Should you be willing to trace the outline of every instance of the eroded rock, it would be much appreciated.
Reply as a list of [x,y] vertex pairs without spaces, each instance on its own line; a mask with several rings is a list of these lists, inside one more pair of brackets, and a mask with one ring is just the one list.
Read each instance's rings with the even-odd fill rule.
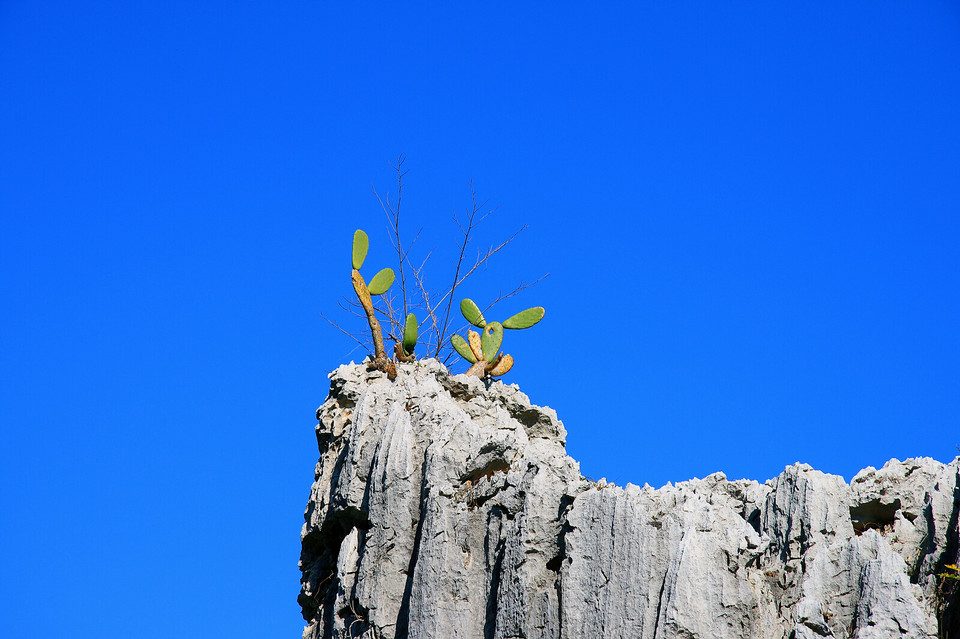
[[304,638],[577,638],[582,637],[697,638],[934,637],[960,631],[956,590],[936,575],[960,553],[957,523],[960,506],[960,458],[946,465],[930,459],[892,460],[881,469],[865,468],[850,483],[797,463],[763,485],[749,480],[728,481],[722,473],[657,489],[587,481],[564,449],[565,431],[553,410],[534,406],[516,386],[453,375],[432,359],[399,365],[396,380],[360,365],[342,366],[332,374],[330,396],[317,412],[318,461],[302,532],[300,605],[307,622]]

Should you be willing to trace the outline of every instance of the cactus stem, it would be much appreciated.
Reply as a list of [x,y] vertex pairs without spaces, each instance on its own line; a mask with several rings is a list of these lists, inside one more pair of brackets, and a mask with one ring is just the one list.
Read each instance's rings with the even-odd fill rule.
[[396,369],[391,360],[386,356],[381,327],[375,315],[371,297],[365,281],[357,269],[353,269],[351,275],[353,287],[364,310],[370,327],[375,349],[374,358],[369,367],[386,372],[391,380],[396,378]]

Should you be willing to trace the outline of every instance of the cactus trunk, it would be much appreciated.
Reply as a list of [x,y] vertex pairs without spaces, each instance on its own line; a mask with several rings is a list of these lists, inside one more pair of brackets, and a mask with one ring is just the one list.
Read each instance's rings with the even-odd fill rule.
[[376,319],[372,300],[366,284],[358,270],[352,269],[352,284],[367,317],[373,339],[375,351],[375,359],[380,359],[386,357],[381,328],[378,320]]

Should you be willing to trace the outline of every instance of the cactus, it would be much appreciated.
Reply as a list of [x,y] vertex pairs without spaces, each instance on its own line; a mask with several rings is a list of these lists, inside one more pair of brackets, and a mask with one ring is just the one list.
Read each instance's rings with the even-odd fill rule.
[[480,334],[474,331],[468,331],[468,342],[473,355],[477,361],[483,360],[482,345]]
[[484,328],[481,340],[481,348],[484,360],[491,364],[495,359],[501,346],[503,338],[503,326],[498,322],[491,322]]
[[467,341],[458,335],[454,334],[455,335],[449,339],[453,344],[453,349],[459,353],[462,358],[473,364],[477,364],[477,358],[473,356],[473,351],[470,350],[470,346]]
[[387,357],[383,342],[382,330],[375,314],[371,296],[380,295],[387,291],[392,284],[395,277],[392,269],[386,268],[377,273],[368,286],[359,271],[365,259],[369,245],[369,240],[365,232],[359,229],[354,234],[352,252],[352,271],[351,276],[353,287],[364,310],[370,327],[375,349],[374,358],[370,365],[371,368],[386,372],[390,379],[396,379],[396,368],[392,360]]
[[499,363],[489,370],[488,373],[491,377],[498,377],[503,375],[511,369],[513,365],[513,358],[508,354],[501,357]]
[[398,360],[405,362],[415,361],[414,352],[418,336],[418,323],[415,314],[409,313],[406,318],[402,340],[394,345],[395,355]]
[[459,335],[453,335],[451,339],[454,349],[472,365],[466,374],[479,377],[500,377],[512,369],[514,361],[511,355],[500,353],[504,329],[511,329],[515,330],[528,328],[539,322],[545,316],[545,309],[541,307],[532,307],[514,315],[503,322],[486,322],[479,308],[472,300],[465,298],[460,305],[464,318],[473,325],[483,329],[482,335],[469,329],[466,340]]
[[510,329],[523,329],[528,328],[539,322],[545,316],[545,309],[542,307],[533,307],[520,312],[513,316],[503,322],[503,328]]
[[451,341],[454,348],[462,357],[472,364],[476,363],[477,359],[473,354],[472,350],[463,337],[455,333],[451,338]]
[[461,312],[468,322],[479,328],[484,328],[486,323],[480,310],[474,301],[468,298],[464,298],[460,304]]
[[418,325],[416,316],[412,313],[409,313],[406,319],[402,343],[403,348],[406,354],[413,354],[417,342],[418,334]]
[[361,268],[367,253],[369,245],[369,238],[363,230],[357,229],[354,234],[352,257],[352,268],[358,270]]
[[374,276],[368,285],[368,289],[371,295],[380,295],[386,292],[393,283],[395,278],[395,274],[391,268],[384,268]]

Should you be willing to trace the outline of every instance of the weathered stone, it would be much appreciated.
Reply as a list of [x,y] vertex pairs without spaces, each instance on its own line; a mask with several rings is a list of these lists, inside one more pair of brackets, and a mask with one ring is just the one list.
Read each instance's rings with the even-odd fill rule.
[[960,619],[956,589],[936,575],[960,553],[957,522],[960,511],[960,458],[946,465],[930,459],[892,460],[879,470],[867,468],[850,483],[797,463],[766,484],[746,480],[728,481],[722,473],[659,488],[586,481],[564,450],[565,431],[553,410],[534,406],[516,386],[453,375],[432,359],[399,365],[396,380],[360,365],[342,366],[332,374],[330,396],[317,412],[320,456],[303,526],[301,609],[307,622],[304,638],[576,638],[583,637],[808,639],[949,636]]

